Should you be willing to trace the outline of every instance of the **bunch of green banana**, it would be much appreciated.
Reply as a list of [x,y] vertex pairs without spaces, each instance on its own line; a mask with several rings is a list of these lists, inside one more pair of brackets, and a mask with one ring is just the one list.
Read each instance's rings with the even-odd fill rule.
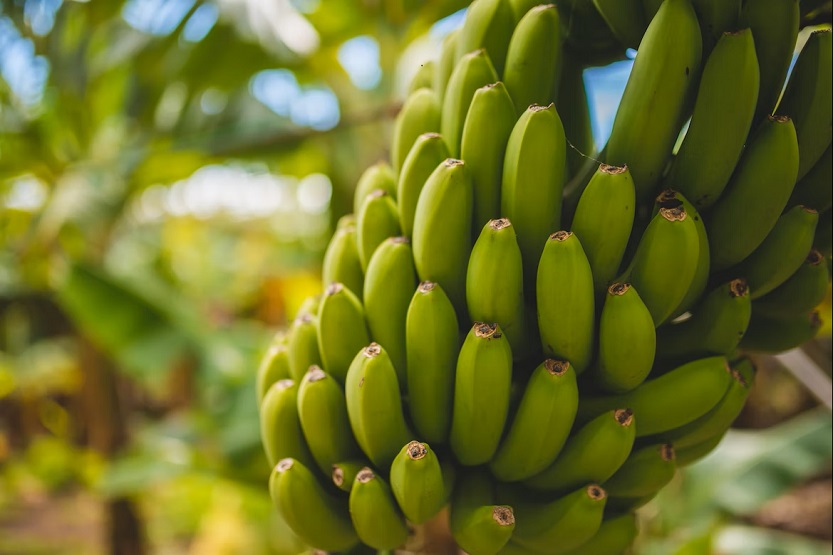
[[[776,353],[799,346],[817,335],[831,281],[831,31],[815,30],[808,38],[785,84],[805,3],[792,0],[564,0],[549,5],[535,0],[474,0],[462,24],[416,72],[392,129],[389,157],[369,167],[356,182],[351,213],[339,219],[321,264],[323,294],[306,298],[287,330],[279,331],[266,350],[255,379],[262,442],[272,473],[269,485],[275,504],[294,533],[317,552],[432,551],[430,537],[446,518],[453,539],[468,555],[609,555],[626,551],[637,535],[636,514],[683,468],[714,450],[741,412],[756,380],[749,353]],[[607,144],[596,159],[584,69],[625,57],[625,48],[639,49]]]

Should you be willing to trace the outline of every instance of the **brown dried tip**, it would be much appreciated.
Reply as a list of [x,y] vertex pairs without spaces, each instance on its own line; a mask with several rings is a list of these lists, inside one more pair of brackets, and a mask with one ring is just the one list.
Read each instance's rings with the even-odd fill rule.
[[809,253],[805,260],[811,265],[816,266],[820,264],[824,261],[824,257],[821,252],[813,248]]
[[632,286],[628,283],[618,282],[611,285],[608,289],[608,294],[615,296],[620,296],[625,294]]
[[801,207],[806,213],[811,214],[816,214],[819,212],[818,211],[812,208],[805,206],[802,205]]
[[420,293],[427,293],[431,291],[436,287],[436,283],[431,281],[422,281],[417,288]]
[[283,472],[287,471],[293,467],[295,461],[291,458],[284,458],[277,463],[276,470],[279,472]]
[[572,232],[561,230],[556,232],[551,234],[549,237],[550,240],[555,240],[561,242],[566,240],[573,235]]
[[293,323],[296,324],[304,324],[312,322],[314,320],[314,316],[309,313],[305,312],[298,315],[295,319]]
[[603,163],[599,167],[599,171],[607,174],[616,175],[624,173],[628,171],[627,165],[620,166],[610,165]]
[[633,411],[628,408],[623,409],[618,409],[614,411],[614,417],[619,424],[624,427],[629,427],[633,422]]
[[281,391],[289,388],[294,385],[294,381],[291,379],[281,379],[275,383],[272,387],[276,388]]
[[660,453],[663,460],[667,462],[673,461],[675,458],[675,451],[672,444],[667,443],[660,446]]
[[499,81],[497,82],[488,84],[482,87],[479,88],[481,89],[486,89],[486,90],[494,88],[501,82]]
[[327,286],[325,292],[325,296],[331,296],[337,294],[344,288],[343,284],[336,282],[334,282]]
[[381,346],[375,342],[373,342],[362,350],[365,357],[369,358],[373,358],[377,356],[381,353]]
[[556,8],[555,4],[545,4],[543,5],[539,5],[534,7],[529,11],[539,11],[548,9],[552,9]]
[[768,115],[768,120],[777,123],[787,123],[791,121],[791,117],[784,115]]
[[427,455],[427,449],[425,445],[417,441],[411,441],[406,448],[408,456],[412,460],[419,460],[423,458]]
[[493,519],[499,526],[509,526],[515,523],[515,517],[512,508],[508,506],[494,506],[492,513]]
[[409,244],[410,240],[405,236],[401,236],[397,237],[390,237],[386,240],[388,241],[395,244]]
[[816,328],[822,326],[822,321],[819,313],[816,309],[809,314],[809,321],[812,327]]
[[749,294],[749,288],[747,283],[744,278],[739,278],[732,280],[729,284],[729,290],[731,298],[744,297]]
[[606,491],[600,486],[596,484],[592,484],[586,488],[587,494],[592,500],[599,501],[605,499],[607,495]]
[[544,363],[546,370],[552,375],[560,376],[564,374],[569,368],[571,364],[567,361],[558,360],[552,359],[547,359]]
[[747,388],[748,384],[743,376],[740,372],[735,369],[731,369],[731,375],[733,379],[740,383],[742,387]]
[[428,132],[420,135],[420,137],[435,139],[443,137],[439,133],[435,132]]
[[655,203],[662,208],[674,208],[682,206],[683,202],[679,199],[677,191],[670,189],[665,189],[655,198]]
[[369,197],[374,199],[383,197],[388,195],[389,194],[387,190],[381,189],[376,189],[374,190],[368,194],[368,198]]
[[306,378],[307,382],[313,383],[325,379],[327,376],[325,372],[319,366],[315,365],[311,365],[308,370],[306,374]]
[[356,478],[357,481],[362,484],[366,483],[374,479],[375,475],[373,471],[368,467],[364,467],[357,473]]
[[530,105],[528,108],[529,111],[536,112],[545,111],[554,106],[554,105],[555,104],[551,103],[550,104],[546,106],[535,104]]
[[465,164],[463,160],[448,158],[443,163],[444,166],[449,167],[462,166]]
[[475,336],[479,338],[492,339],[497,339],[502,336],[496,323],[490,323],[476,322],[473,327],[474,328]]
[[344,482],[344,472],[342,468],[337,465],[332,465],[332,480],[334,484],[338,487],[342,486]]
[[660,208],[659,212],[662,217],[671,222],[679,221],[683,221],[687,218],[687,214],[685,210],[682,206],[676,206],[678,207],[664,208],[665,207]]
[[749,32],[749,28],[743,28],[745,29],[740,29],[732,31],[727,31],[723,32],[724,37],[725,36],[735,36],[742,35],[748,32]]
[[511,226],[510,220],[506,218],[501,218],[499,219],[494,219],[489,221],[489,225],[491,229],[495,230],[499,230],[507,228]]

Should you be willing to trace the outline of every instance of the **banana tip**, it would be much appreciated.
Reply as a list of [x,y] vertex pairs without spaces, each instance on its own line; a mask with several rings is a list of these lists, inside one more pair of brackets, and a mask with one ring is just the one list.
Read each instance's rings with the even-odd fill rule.
[[305,377],[307,382],[312,383],[319,381],[324,380],[327,376],[323,369],[317,365],[311,365],[308,370]]
[[333,282],[326,287],[325,294],[327,296],[332,296],[337,294],[343,290],[344,285],[338,282]]
[[573,234],[572,232],[564,230],[560,230],[551,234],[548,239],[561,242],[565,241],[570,238]]
[[493,520],[500,526],[511,526],[516,522],[512,508],[508,506],[495,506],[492,511]]
[[431,281],[422,281],[418,287],[418,292],[425,294],[431,292],[435,288],[437,284]]
[[505,218],[501,218],[497,219],[493,219],[488,222],[489,227],[493,230],[498,231],[509,227],[512,225],[509,219]]
[[614,411],[614,417],[619,424],[624,427],[629,427],[633,422],[633,412],[629,407],[624,409],[618,409]]
[[375,475],[373,471],[368,467],[364,467],[356,474],[356,479],[360,484],[364,484],[374,479]]
[[476,337],[487,339],[497,339],[503,336],[497,323],[493,323],[475,322],[473,328]]
[[602,163],[599,167],[599,171],[606,174],[615,175],[626,173],[628,169],[627,165],[619,166]]
[[373,358],[381,354],[381,347],[378,343],[373,342],[362,350],[363,355],[368,358]]
[[560,376],[564,375],[570,367],[569,361],[558,360],[552,359],[547,359],[544,363],[545,368],[551,375]]
[[428,450],[426,445],[421,443],[418,441],[411,441],[406,447],[406,449],[408,456],[411,460],[419,460],[423,458],[427,455]]
[[731,298],[744,297],[749,294],[749,288],[746,280],[742,278],[732,280],[729,284],[729,290]]
[[665,208],[665,207],[660,208],[659,213],[663,218],[670,222],[680,222],[686,220],[687,214],[683,206],[679,205],[674,207]]
[[291,469],[295,463],[294,459],[290,458],[285,458],[280,460],[276,466],[276,470],[279,472],[285,472]]
[[671,461],[675,460],[675,451],[672,444],[667,443],[660,446],[660,454],[663,460],[667,462],[671,462]]
[[604,500],[607,496],[606,491],[600,486],[596,484],[592,484],[587,487],[587,494],[590,499],[595,501],[599,501]]
[[334,484],[338,487],[342,486],[344,482],[344,478],[345,478],[343,469],[337,465],[332,465],[332,480]]
[[806,262],[814,266],[818,266],[824,261],[824,257],[822,253],[816,249],[812,249],[806,258]]
[[611,285],[608,289],[608,294],[615,296],[621,296],[625,294],[631,287],[630,283],[618,282]]

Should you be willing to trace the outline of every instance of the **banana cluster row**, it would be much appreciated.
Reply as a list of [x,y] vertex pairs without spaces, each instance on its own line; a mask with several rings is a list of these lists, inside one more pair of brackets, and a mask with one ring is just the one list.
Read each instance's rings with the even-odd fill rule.
[[[422,65],[395,125],[390,160],[370,167],[356,185],[353,214],[340,219],[322,264],[323,295],[307,299],[289,330],[275,339],[258,372],[262,441],[273,470],[269,490],[288,525],[307,544],[328,551],[415,547],[414,529],[450,507],[450,527],[456,543],[469,554],[617,554],[627,549],[637,533],[634,511],[654,497],[682,467],[711,452],[743,408],[755,371],[744,351],[786,351],[813,337],[820,323],[814,309],[829,289],[831,181],[831,32],[811,33],[781,94],[800,23],[795,0],[597,0],[554,5],[522,0],[475,0],[462,26],[445,40],[439,60]],[[612,48],[639,47],[607,147],[595,155],[582,70]]]

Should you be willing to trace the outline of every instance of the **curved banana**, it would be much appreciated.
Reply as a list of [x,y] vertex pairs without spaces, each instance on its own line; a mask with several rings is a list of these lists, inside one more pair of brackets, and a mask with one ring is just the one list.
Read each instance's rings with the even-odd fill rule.
[[641,0],[593,0],[593,3],[613,34],[621,44],[627,48],[638,49],[648,25]]
[[626,513],[621,515],[612,517],[602,522],[597,533],[588,541],[566,555],[621,555],[633,542],[638,534],[638,520],[635,513]]
[[396,193],[396,174],[391,166],[386,162],[380,161],[366,169],[360,177],[357,183],[354,193],[354,199],[353,213],[357,219],[366,198],[366,197],[374,191],[380,189],[395,197]]
[[571,177],[577,175],[587,160],[595,155],[596,150],[593,134],[587,93],[583,76],[584,67],[574,56],[565,53],[563,57],[561,75],[555,89],[555,104],[560,107],[559,113],[563,125],[568,146],[567,153],[568,175]]
[[364,274],[359,255],[356,229],[355,225],[346,225],[337,228],[327,247],[322,264],[322,282],[326,285],[336,282],[343,284],[361,299],[363,288]]
[[456,44],[460,32],[458,28],[447,34],[444,38],[441,47],[439,58],[435,66],[434,84],[434,88],[442,104],[443,103],[450,78],[458,60],[456,53]]
[[356,475],[354,484],[350,492],[349,501],[349,509],[352,522],[359,538],[363,543],[375,549],[382,550],[393,550],[404,544],[408,537],[408,530],[405,520],[394,499],[389,486],[369,468],[365,467]]
[[361,470],[367,466],[367,462],[360,460],[352,460],[350,461],[341,461],[332,465],[331,477],[334,485],[341,490],[349,493],[353,487],[355,478]]
[[489,324],[477,322],[470,330],[459,353],[456,369],[450,445],[458,461],[465,466],[473,466],[486,463],[491,460],[497,450],[508,415],[512,372],[512,352],[508,341],[498,324]]
[[740,348],[750,351],[768,353],[778,353],[792,349],[814,338],[822,327],[822,322],[817,311],[802,314],[783,316],[769,316],[757,313],[753,307],[753,313],[746,333],[740,343]]
[[606,163],[614,165],[628,165],[633,176],[638,199],[645,200],[653,195],[688,112],[695,83],[699,77],[702,49],[699,23],[689,0],[666,0],[647,27],[616,115],[607,148]]
[[290,379],[284,379],[277,382],[270,387],[263,399],[260,409],[260,425],[261,439],[269,464],[273,467],[282,459],[286,457],[292,457],[301,461],[307,466],[315,465],[304,438],[297,409],[297,398],[298,386]]
[[403,447],[393,461],[390,471],[390,482],[393,493],[406,518],[413,523],[419,525],[436,515],[445,504],[448,496],[446,491],[440,464],[435,454],[427,444],[412,440]]
[[467,53],[483,48],[487,51],[499,76],[503,74],[508,49],[516,19],[509,0],[475,0],[468,8],[464,22],[456,40],[456,55],[458,59]]
[[416,139],[422,134],[432,132],[438,132],[440,128],[441,108],[439,97],[436,92],[429,88],[421,88],[409,95],[402,107],[395,120],[391,148],[391,158],[394,171],[399,174],[404,162]]
[[406,237],[412,237],[416,209],[421,192],[429,176],[443,161],[449,158],[448,149],[441,135],[437,133],[426,133],[419,136],[402,164],[398,183],[397,204],[402,232]]
[[627,167],[618,167],[601,164],[582,193],[573,217],[571,229],[578,237],[585,251],[592,271],[594,287],[597,293],[603,291],[618,273],[628,242],[633,224],[636,203],[634,184]]
[[357,224],[357,241],[359,257],[363,270],[367,273],[367,267],[374,252],[385,239],[401,235],[399,220],[395,201],[387,191],[377,189],[370,193],[366,198],[358,215]]
[[830,145],[818,161],[803,178],[798,181],[788,202],[787,206],[803,205],[817,210],[820,214],[829,211],[833,203],[833,188],[829,187],[833,179],[833,145]]
[[393,237],[386,240],[377,248],[369,263],[365,282],[364,301],[366,318],[372,339],[384,346],[395,367],[400,387],[404,392],[406,385],[406,317],[412,296],[417,284],[417,278],[410,243],[406,237]]
[[365,321],[364,309],[356,296],[340,283],[332,283],[327,288],[318,313],[318,346],[324,370],[340,383],[344,383],[347,371],[356,355],[370,340]]
[[[690,124],[679,151],[673,161],[665,182],[672,188],[682,192],[699,210],[711,206],[720,196],[725,188],[740,157],[753,120],[756,102],[758,97],[760,77],[752,33],[748,28],[738,31],[723,34],[706,62],[700,82]],[[719,0],[725,5],[732,1]]]
[[827,292],[830,280],[830,276],[825,259],[820,251],[812,249],[796,272],[784,283],[766,295],[756,300],[754,307],[756,313],[772,316],[786,316],[796,314],[807,313],[822,303]]
[[471,175],[474,193],[473,224],[473,235],[479,233],[480,227],[488,221],[500,216],[501,179],[505,152],[510,135],[517,119],[513,103],[503,83],[498,82],[477,89],[471,102],[462,133],[461,158],[465,161]]
[[471,471],[461,476],[455,487],[451,504],[450,528],[457,545],[470,555],[495,555],[506,545],[514,530],[515,522],[512,508],[504,505],[494,505],[491,478],[485,471]]
[[318,318],[310,313],[300,313],[296,318],[291,327],[287,339],[287,360],[291,378],[300,383],[310,366],[322,364],[322,358],[320,354],[318,342]]
[[459,157],[464,123],[473,97],[477,89],[497,81],[498,77],[488,53],[482,48],[462,56],[456,64],[448,82],[447,89],[443,98],[441,117],[441,133],[445,139],[452,157]]
[[601,414],[580,428],[569,438],[553,464],[542,472],[524,481],[524,485],[536,490],[560,492],[571,490],[589,482],[603,482],[612,476],[625,461],[631,452],[636,436],[636,422],[631,409],[617,409]]
[[323,489],[307,466],[292,458],[284,458],[276,465],[270,478],[269,489],[272,498],[286,522],[295,534],[308,545],[329,551],[344,551],[356,545],[359,541],[350,519],[346,502],[331,496]]
[[259,407],[262,403],[263,399],[270,387],[279,380],[291,379],[289,368],[288,348],[285,342],[271,344],[258,367],[256,382],[256,388]]
[[603,484],[610,497],[640,498],[657,492],[670,482],[676,472],[675,453],[673,446],[669,443],[651,445],[634,450],[619,470]]
[[382,347],[374,342],[357,353],[349,368],[345,384],[345,392],[348,416],[353,433],[360,447],[376,468],[388,468],[402,445],[412,436],[404,418],[396,373],[390,358]]

